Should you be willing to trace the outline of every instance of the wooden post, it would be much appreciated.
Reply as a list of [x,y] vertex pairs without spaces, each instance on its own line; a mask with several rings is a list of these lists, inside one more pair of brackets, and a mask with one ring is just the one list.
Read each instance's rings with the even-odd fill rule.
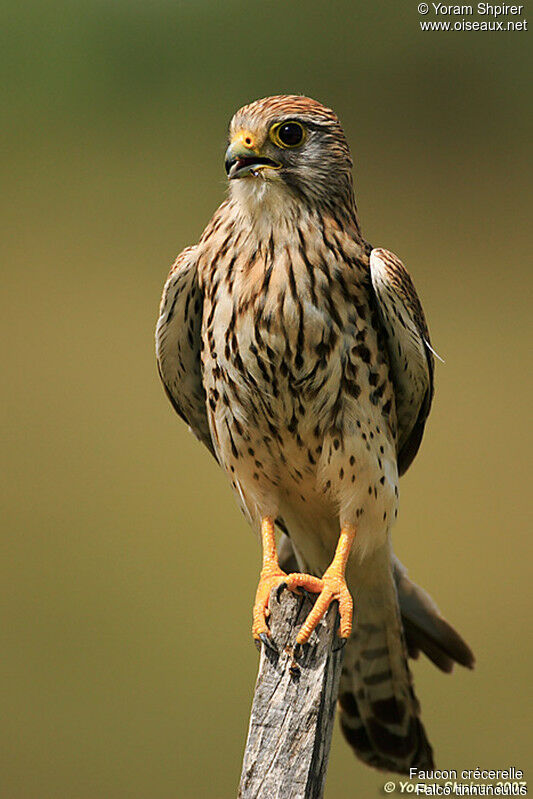
[[293,648],[297,632],[313,605],[315,597],[299,596],[285,589],[278,598],[276,591],[271,593],[269,625],[277,653],[263,644],[238,795],[239,799],[321,799],[323,795],[343,653],[337,633],[338,627],[338,604],[334,603],[304,649],[295,653]]

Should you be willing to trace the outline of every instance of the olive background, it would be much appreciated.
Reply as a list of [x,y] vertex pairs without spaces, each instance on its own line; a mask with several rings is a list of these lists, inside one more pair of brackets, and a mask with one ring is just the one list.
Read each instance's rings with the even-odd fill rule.
[[[435,347],[447,363],[436,365],[436,400],[420,455],[402,482],[402,504],[394,535],[396,551],[474,648],[478,667],[443,675],[424,659],[412,664],[424,719],[440,768],[530,768],[531,532],[530,411],[531,206],[527,190],[531,140],[530,33],[421,33],[416,2],[278,2],[139,0],[28,1],[1,5],[0,45],[2,125],[2,249],[3,438],[0,672],[0,799],[223,799],[235,796],[258,660],[250,635],[251,608],[260,566],[259,544],[241,516],[224,475],[171,409],[156,376],[153,336],[160,294],[170,263],[184,246],[194,243],[225,193],[223,162],[227,122],[238,107],[262,95],[305,93],[336,109],[352,146],[359,211],[367,240],[395,251],[407,264],[424,304]],[[380,795],[386,777],[357,762],[335,728],[326,799]]]

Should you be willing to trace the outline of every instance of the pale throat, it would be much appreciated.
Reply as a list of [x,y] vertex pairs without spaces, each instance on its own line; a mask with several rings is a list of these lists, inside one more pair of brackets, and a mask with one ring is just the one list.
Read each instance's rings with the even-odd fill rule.
[[256,178],[244,178],[230,183],[230,197],[234,204],[235,209],[245,224],[250,226],[260,239],[266,238],[274,231],[282,229],[293,229],[302,219],[303,208],[301,202],[281,180],[258,177]]

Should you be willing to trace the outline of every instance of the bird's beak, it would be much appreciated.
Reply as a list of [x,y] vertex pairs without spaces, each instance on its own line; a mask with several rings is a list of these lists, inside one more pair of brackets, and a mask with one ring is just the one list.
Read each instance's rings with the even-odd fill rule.
[[251,137],[239,133],[231,142],[226,152],[225,161],[225,167],[229,180],[246,177],[258,177],[261,171],[267,169],[281,169],[281,163],[272,159],[262,156],[260,149],[255,146]]

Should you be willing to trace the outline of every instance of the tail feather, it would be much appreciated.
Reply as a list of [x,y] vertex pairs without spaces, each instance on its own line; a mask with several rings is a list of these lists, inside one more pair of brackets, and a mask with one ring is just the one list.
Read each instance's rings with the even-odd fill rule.
[[433,767],[432,750],[419,717],[420,707],[413,690],[411,676],[407,664],[407,653],[403,637],[396,590],[392,575],[388,548],[372,556],[372,564],[367,564],[373,572],[373,580],[364,582],[355,592],[354,630],[346,648],[339,693],[340,719],[342,731],[358,757],[371,766],[381,769],[408,774],[411,767],[429,769]]
[[474,667],[475,659],[471,649],[456,631],[441,615],[438,608],[427,592],[408,579],[406,569],[397,558],[393,555],[393,571],[399,597],[400,607],[407,646],[410,656],[414,658],[418,657],[419,652],[423,651],[432,662],[445,672],[451,672],[455,662],[470,669]]

